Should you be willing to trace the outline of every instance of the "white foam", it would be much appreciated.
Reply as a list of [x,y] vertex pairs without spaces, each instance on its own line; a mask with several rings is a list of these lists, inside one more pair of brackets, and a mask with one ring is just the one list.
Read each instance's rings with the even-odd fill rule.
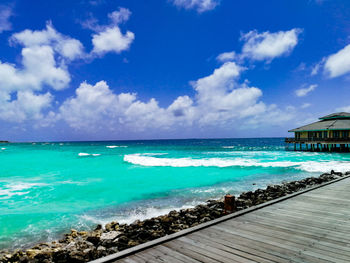
[[4,147],[2,148],[0,149],[2,150],[6,150],[6,148]]
[[82,215],[81,217],[84,221],[88,221],[97,224],[105,225],[106,224],[113,221],[116,221],[121,224],[125,224],[123,223],[129,224],[137,220],[143,220],[167,214],[171,211],[175,210],[186,209],[194,207],[196,205],[200,203],[198,202],[190,205],[186,205],[179,207],[168,207],[164,208],[150,207],[142,211],[138,211],[138,210],[132,212],[124,216],[120,217],[116,216],[117,217],[102,218],[89,215]]
[[112,145],[110,146],[106,146],[106,148],[113,148],[111,149],[116,148],[125,148],[128,146],[122,146]]
[[229,149],[235,148],[235,146],[222,146],[222,148]]
[[7,184],[2,188],[4,189],[0,189],[0,199],[6,199],[10,198],[15,195],[24,195],[30,193],[30,191],[24,191],[22,190],[27,190],[31,188],[45,186],[47,186],[47,184],[43,183],[9,183],[11,184]]
[[137,165],[148,166],[157,166],[180,167],[229,167],[233,166],[250,167],[266,167],[293,168],[309,172],[328,172],[333,169],[333,170],[343,172],[350,171],[350,162],[340,161],[318,161],[320,162],[313,161],[297,162],[287,161],[263,162],[256,160],[237,158],[206,158],[202,159],[182,158],[160,158],[138,154],[124,155],[124,161]]
[[77,155],[82,157],[89,156],[99,156],[102,154],[94,154],[84,153],[80,153]]

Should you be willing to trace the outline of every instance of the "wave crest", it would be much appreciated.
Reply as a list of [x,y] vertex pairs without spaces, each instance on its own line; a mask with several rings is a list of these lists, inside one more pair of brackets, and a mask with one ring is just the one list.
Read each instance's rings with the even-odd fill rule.
[[341,172],[350,171],[350,162],[340,161],[310,161],[300,162],[286,161],[264,162],[256,160],[240,158],[206,158],[202,159],[182,158],[159,158],[151,156],[145,156],[141,154],[130,154],[124,156],[124,161],[137,165],[148,166],[188,167],[221,167],[219,168],[236,166],[247,167],[262,167],[267,168],[271,167],[282,168],[292,168],[309,172],[328,172],[332,170],[340,171]]

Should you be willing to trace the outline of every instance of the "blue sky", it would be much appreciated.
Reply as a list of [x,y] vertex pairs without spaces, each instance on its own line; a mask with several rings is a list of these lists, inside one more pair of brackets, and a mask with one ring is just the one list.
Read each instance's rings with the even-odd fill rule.
[[144,139],[177,138],[197,138],[287,136],[287,130],[314,120],[321,116],[337,111],[350,111],[350,19],[350,2],[333,0],[257,1],[201,0],[156,0],[142,1],[132,0],[18,1],[0,1],[0,138],[15,141]]

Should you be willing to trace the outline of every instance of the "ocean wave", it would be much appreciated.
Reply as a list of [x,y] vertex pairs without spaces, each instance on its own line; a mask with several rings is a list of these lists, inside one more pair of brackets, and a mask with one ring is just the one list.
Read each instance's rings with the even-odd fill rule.
[[222,146],[222,148],[229,149],[235,148],[235,146]]
[[88,215],[86,214],[80,216],[82,223],[89,222],[95,224],[99,224],[104,225],[113,221],[116,221],[121,224],[128,224],[132,223],[137,220],[144,220],[159,216],[168,214],[171,211],[191,208],[200,203],[200,202],[189,205],[185,205],[177,207],[178,206],[170,207],[150,207],[143,209],[137,209],[129,211],[121,216],[111,216],[106,218],[105,216]]
[[239,158],[206,158],[202,159],[182,158],[160,158],[149,156],[145,156],[141,154],[124,155],[124,161],[127,162],[138,165],[147,166],[157,166],[180,167],[230,167],[234,166],[247,167],[262,167],[267,168],[271,167],[282,168],[292,168],[309,172],[328,172],[331,170],[342,171],[340,172],[350,171],[350,162],[342,161],[307,161],[301,162],[285,161],[265,162],[261,162],[256,160]]
[[2,148],[0,149],[2,150],[6,150],[6,148],[4,147]]
[[106,146],[106,148],[112,148],[110,149],[117,148],[125,148],[128,146],[122,146],[112,145],[110,146]]
[[10,198],[15,195],[24,195],[30,193],[29,189],[37,187],[47,186],[47,184],[43,183],[11,183],[3,186],[1,190],[0,188],[0,199],[6,199]]
[[87,156],[99,156],[102,154],[94,154],[84,153],[80,153],[77,155],[82,157]]

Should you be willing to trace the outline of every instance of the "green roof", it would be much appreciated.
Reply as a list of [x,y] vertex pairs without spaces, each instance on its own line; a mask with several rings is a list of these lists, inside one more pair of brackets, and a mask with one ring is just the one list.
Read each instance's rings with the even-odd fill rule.
[[320,121],[316,122],[293,129],[288,132],[315,131],[336,130],[350,130],[350,113],[345,112],[342,112],[338,113],[334,113],[320,118]]
[[335,113],[324,116],[318,119],[321,119],[319,120],[332,119],[339,119],[350,118],[350,113],[344,112],[338,112],[340,113]]

